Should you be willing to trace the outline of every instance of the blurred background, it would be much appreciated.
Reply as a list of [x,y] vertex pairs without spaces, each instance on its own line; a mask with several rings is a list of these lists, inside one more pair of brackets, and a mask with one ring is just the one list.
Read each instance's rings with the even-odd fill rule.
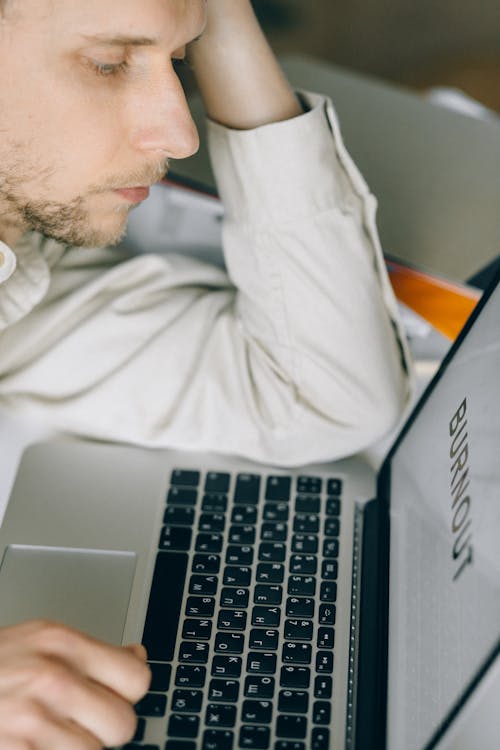
[[304,53],[356,71],[422,90],[437,86],[455,86],[495,111],[500,111],[500,0],[372,0],[252,0],[256,12],[277,54]]

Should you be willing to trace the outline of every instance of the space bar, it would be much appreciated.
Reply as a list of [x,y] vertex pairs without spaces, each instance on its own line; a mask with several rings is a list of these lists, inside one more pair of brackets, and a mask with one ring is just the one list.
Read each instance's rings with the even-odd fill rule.
[[143,643],[147,650],[149,660],[171,661],[173,658],[182,602],[188,559],[187,553],[173,552],[160,552],[157,556],[151,590],[143,637]]

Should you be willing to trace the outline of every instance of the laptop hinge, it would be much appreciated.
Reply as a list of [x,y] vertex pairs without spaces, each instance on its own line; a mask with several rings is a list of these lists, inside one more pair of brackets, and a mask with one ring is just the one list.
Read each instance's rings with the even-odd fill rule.
[[375,499],[371,501],[364,507],[361,566],[361,575],[359,595],[359,632],[355,735],[354,746],[357,750],[383,750],[385,745],[387,684],[388,583],[389,527],[386,505]]

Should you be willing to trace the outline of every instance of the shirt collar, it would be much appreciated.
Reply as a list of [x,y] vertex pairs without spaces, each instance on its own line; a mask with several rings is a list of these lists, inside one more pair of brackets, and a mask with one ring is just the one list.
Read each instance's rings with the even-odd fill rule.
[[65,247],[53,240],[48,240],[38,233],[31,231],[24,235],[15,247],[15,252],[4,243],[0,241],[0,253],[4,261],[0,264],[0,330],[4,329],[21,319],[33,309],[43,298],[46,294],[50,283],[50,266],[64,253]]

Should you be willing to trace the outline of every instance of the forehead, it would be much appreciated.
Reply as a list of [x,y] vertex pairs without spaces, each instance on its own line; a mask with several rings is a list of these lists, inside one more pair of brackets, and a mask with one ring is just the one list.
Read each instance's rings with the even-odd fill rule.
[[161,44],[181,46],[200,35],[206,23],[206,0],[84,0],[8,0],[8,17],[16,28],[40,36],[47,36],[55,41],[59,39],[68,41],[80,37],[122,37],[132,36],[155,39]]

